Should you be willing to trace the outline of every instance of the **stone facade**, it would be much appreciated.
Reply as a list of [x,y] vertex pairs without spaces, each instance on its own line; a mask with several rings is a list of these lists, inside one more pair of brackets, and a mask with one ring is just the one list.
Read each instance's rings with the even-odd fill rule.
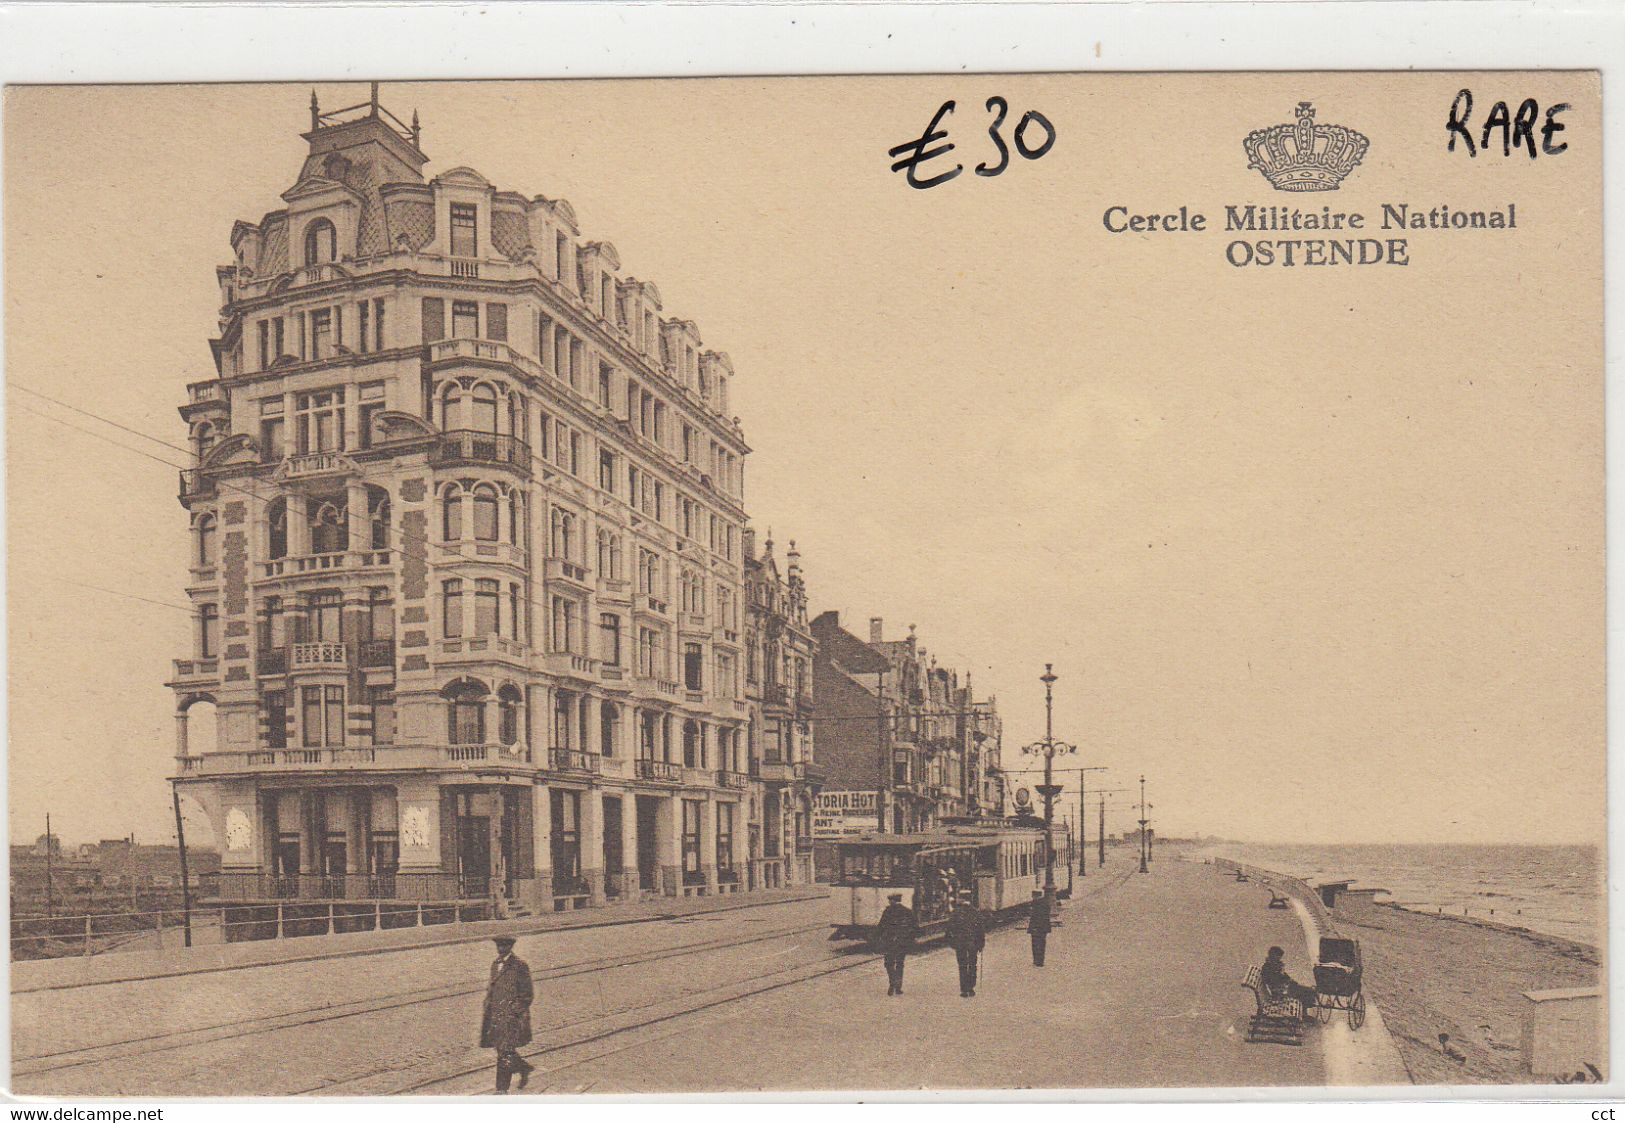
[[[656,286],[623,274],[613,246],[585,239],[568,202],[498,190],[468,167],[426,179],[419,134],[376,103],[311,117],[308,155],[281,208],[232,230],[233,261],[219,268],[221,334],[212,342],[216,376],[190,385],[182,412],[197,459],[180,481],[193,539],[189,593],[198,613],[192,656],[175,661],[178,784],[209,813],[222,849],[222,897],[246,901],[299,899],[486,900],[503,909],[547,910],[655,894],[722,893],[748,884],[749,724],[740,611],[745,595],[744,435],[728,408],[734,373],[726,355],[704,349],[694,323],[665,316]],[[198,705],[215,707],[217,743],[189,743],[187,715]]]

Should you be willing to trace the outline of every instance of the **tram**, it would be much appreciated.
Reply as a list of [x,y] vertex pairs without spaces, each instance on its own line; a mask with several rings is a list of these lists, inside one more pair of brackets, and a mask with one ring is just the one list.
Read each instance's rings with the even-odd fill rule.
[[[901,893],[903,904],[914,912],[918,934],[923,937],[942,931],[957,893],[970,891],[974,907],[999,919],[1029,907],[1035,890],[1044,889],[1045,831],[1028,820],[1017,825],[981,822],[903,834],[862,834],[837,842],[837,867],[829,895],[833,940],[874,941],[877,923],[891,893]],[[1063,887],[1070,884],[1071,841],[1064,833],[1055,838],[1054,867]]]

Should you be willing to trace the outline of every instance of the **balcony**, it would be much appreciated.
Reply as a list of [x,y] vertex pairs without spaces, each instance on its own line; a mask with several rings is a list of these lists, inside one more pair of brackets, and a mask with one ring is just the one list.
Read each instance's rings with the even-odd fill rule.
[[393,667],[395,663],[395,645],[393,640],[368,640],[360,643],[358,653],[360,666],[365,668],[382,667]]
[[681,782],[682,774],[680,766],[668,762],[642,758],[637,758],[635,773],[638,779],[656,782],[677,784]]
[[679,626],[684,631],[709,635],[712,629],[709,619],[705,613],[685,612],[680,613],[679,620]]
[[349,662],[345,644],[338,642],[321,641],[291,644],[288,650],[288,666],[291,671],[312,670],[346,670]]
[[626,669],[621,665],[604,662],[599,665],[598,673],[601,680],[606,683],[624,683],[628,673]]
[[215,681],[219,672],[217,656],[193,659],[173,659],[173,682],[183,682],[201,680]]
[[218,403],[224,400],[223,388],[219,380],[211,379],[191,383],[187,385],[189,405]]
[[548,759],[550,770],[557,772],[596,775],[601,771],[601,756],[580,751],[555,747],[549,749]]
[[434,770],[469,765],[524,765],[530,763],[530,751],[523,746],[475,745],[369,745],[326,747],[269,748],[251,751],[219,752],[184,758],[180,767],[182,774],[212,776],[270,771],[283,772],[320,772]]
[[645,594],[640,593],[634,599],[634,612],[654,616],[663,619],[667,618],[669,606],[665,600]]
[[206,476],[201,469],[180,469],[178,495],[181,501],[215,495],[216,485],[213,479]]
[[565,559],[549,557],[545,563],[545,578],[550,582],[561,582],[573,585],[584,593],[594,591],[586,567]]
[[500,464],[512,466],[527,474],[530,469],[531,455],[529,447],[525,442],[512,436],[467,430],[456,430],[437,435],[429,457],[434,467]]
[[630,582],[623,579],[603,577],[601,571],[598,584],[601,599],[619,602],[629,602],[631,597]]
[[597,673],[597,660],[587,656],[569,652],[550,652],[545,657],[546,670],[556,675],[581,679],[593,679]]
[[445,661],[458,663],[487,661],[499,659],[520,664],[525,662],[527,649],[522,643],[502,637],[488,634],[486,635],[441,640],[438,645],[438,656]]
[[762,687],[762,700],[765,705],[783,707],[787,707],[789,696],[788,687],[782,683],[765,683]]
[[768,783],[793,783],[805,779],[805,764],[799,761],[791,762],[769,758],[761,761],[760,766],[761,779]]
[[640,673],[637,677],[637,685],[644,693],[665,698],[676,698],[679,692],[679,684],[674,681]]
[[718,786],[726,789],[743,790],[746,786],[747,778],[745,773],[726,770],[718,770],[716,776]]
[[330,450],[291,455],[284,459],[275,472],[275,478],[282,480],[299,480],[354,475],[358,470],[354,462],[342,452]]

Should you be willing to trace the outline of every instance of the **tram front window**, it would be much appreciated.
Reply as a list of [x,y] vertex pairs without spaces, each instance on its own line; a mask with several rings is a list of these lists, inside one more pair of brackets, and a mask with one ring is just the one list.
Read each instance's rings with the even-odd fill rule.
[[911,863],[908,855],[892,853],[888,850],[851,849],[842,855],[841,882],[850,885],[867,885],[900,887],[911,884]]

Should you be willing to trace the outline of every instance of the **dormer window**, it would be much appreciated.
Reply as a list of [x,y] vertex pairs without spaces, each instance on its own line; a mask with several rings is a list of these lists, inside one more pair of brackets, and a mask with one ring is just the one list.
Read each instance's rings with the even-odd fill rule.
[[320,217],[306,227],[304,257],[304,261],[306,266],[335,261],[337,256],[336,247],[336,231],[331,221]]
[[450,209],[450,252],[453,257],[472,258],[476,256],[477,208],[471,204],[451,204]]

